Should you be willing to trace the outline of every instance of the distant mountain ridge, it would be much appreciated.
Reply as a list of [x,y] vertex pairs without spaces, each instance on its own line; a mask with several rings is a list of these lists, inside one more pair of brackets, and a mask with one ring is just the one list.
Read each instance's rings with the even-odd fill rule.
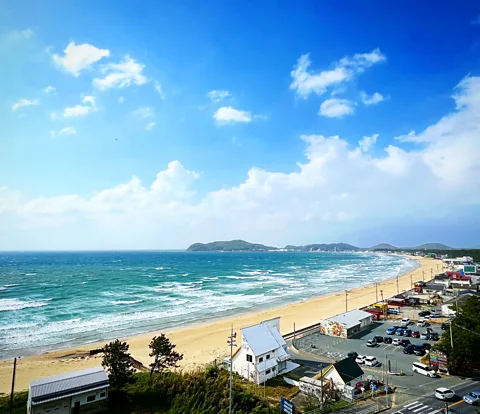
[[407,250],[454,250],[456,249],[440,243],[427,243],[414,247],[397,247],[387,243],[382,243],[369,248],[361,248],[345,243],[334,243],[312,244],[296,246],[297,245],[288,245],[283,248],[268,246],[262,244],[252,243],[242,240],[233,240],[229,241],[216,241],[208,243],[195,243],[188,247],[187,251],[276,251],[280,250],[304,252],[315,251],[351,251],[380,250],[384,251]]

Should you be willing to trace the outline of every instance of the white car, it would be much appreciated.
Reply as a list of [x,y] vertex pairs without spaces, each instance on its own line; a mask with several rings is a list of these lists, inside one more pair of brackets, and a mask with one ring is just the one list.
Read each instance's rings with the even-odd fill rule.
[[364,364],[365,362],[365,360],[366,356],[360,355],[358,355],[355,360],[356,363],[359,364]]
[[377,365],[378,363],[376,357],[372,356],[367,356],[366,358],[365,356],[364,362],[366,366],[372,366],[372,367]]
[[426,323],[424,319],[419,319],[417,323],[417,326],[421,327],[425,327],[426,325]]
[[429,339],[428,338],[428,334],[429,336],[428,332],[423,332],[422,334],[421,332],[420,339],[425,340]]
[[397,345],[395,346],[401,345],[401,339],[399,338],[394,338],[392,342],[392,345]]
[[438,399],[443,401],[452,399],[455,395],[454,391],[451,390],[443,387],[442,387],[435,390],[435,397]]
[[410,323],[410,319],[407,317],[406,317],[401,320],[401,327],[407,327]]

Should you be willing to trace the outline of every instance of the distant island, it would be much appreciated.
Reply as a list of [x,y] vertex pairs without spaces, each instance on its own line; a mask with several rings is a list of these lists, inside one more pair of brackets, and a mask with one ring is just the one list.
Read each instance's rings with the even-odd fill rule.
[[234,252],[257,251],[263,252],[268,251],[284,251],[301,252],[322,251],[327,252],[377,251],[415,250],[453,250],[453,248],[440,243],[428,243],[413,247],[396,247],[390,244],[384,243],[368,248],[361,248],[345,243],[316,244],[312,244],[300,246],[292,245],[288,245],[283,248],[274,247],[256,243],[252,243],[242,240],[233,240],[229,241],[216,241],[208,243],[195,243],[188,247],[187,251],[194,252],[208,252],[217,251]]

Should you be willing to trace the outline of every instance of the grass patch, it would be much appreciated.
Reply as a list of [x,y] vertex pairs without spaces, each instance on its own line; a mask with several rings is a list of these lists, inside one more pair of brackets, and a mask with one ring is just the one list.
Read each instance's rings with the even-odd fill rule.
[[[13,409],[12,414],[26,414],[27,410],[28,392],[20,392],[14,394]],[[0,397],[0,414],[8,414],[10,405],[10,396]]]

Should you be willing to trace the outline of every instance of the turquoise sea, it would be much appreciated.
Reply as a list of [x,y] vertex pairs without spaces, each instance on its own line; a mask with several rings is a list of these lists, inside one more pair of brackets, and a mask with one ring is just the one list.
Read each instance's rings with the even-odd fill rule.
[[90,342],[186,325],[206,320],[285,304],[390,278],[416,267],[417,262],[397,256],[362,253],[316,253],[254,252],[250,253],[137,251],[133,252],[34,252],[0,253],[0,359],[28,355]]

